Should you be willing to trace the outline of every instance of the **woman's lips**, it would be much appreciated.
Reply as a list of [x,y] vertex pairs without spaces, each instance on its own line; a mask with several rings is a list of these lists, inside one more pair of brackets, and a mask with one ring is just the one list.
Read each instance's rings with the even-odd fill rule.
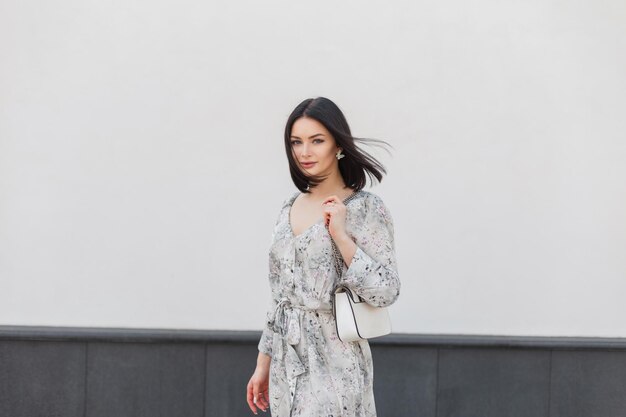
[[310,168],[311,167],[316,163],[314,162],[310,163],[301,163],[302,166],[306,168]]

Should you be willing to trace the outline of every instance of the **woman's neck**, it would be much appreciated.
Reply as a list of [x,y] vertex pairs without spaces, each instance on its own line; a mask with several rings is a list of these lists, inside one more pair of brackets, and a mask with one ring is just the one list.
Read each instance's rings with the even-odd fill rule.
[[315,187],[310,188],[310,192],[308,197],[312,200],[317,201],[321,201],[331,195],[336,195],[341,198],[344,199],[353,193],[353,190],[347,187],[346,186],[342,178],[339,178],[338,181],[330,181],[329,182],[330,178],[328,178],[319,184]]

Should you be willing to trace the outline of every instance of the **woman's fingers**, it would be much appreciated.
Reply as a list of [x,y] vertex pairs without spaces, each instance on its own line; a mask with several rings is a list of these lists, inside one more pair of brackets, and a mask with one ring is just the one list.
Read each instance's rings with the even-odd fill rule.
[[264,391],[260,391],[259,396],[258,400],[257,398],[257,403],[259,403],[260,401],[261,407],[265,412],[269,407],[269,403],[268,398],[269,400],[268,391],[266,390]]
[[259,384],[257,383],[253,383],[253,394],[255,401],[256,406],[260,408],[264,411],[265,411],[266,406],[263,405],[263,400],[260,396]]
[[341,200],[335,195],[331,195],[324,200],[322,204],[324,205],[330,202],[339,203],[341,203]]
[[[345,229],[344,225],[346,213],[346,208],[342,201],[335,194],[325,199],[323,204],[324,208],[324,217],[325,225],[329,227],[329,231],[333,237],[338,233]],[[332,219],[336,215],[335,221]],[[332,230],[331,227],[331,220],[332,222]]]
[[267,405],[267,400],[265,396],[262,391],[260,391],[256,398],[256,405],[263,411],[267,411],[268,403]]
[[328,225],[330,221],[331,215],[335,213],[337,203],[341,204],[341,201],[339,199],[336,195],[332,195],[325,199],[322,204],[324,207],[324,216],[325,224]]
[[258,411],[256,406],[254,402],[254,397],[252,381],[251,380],[248,384],[247,389],[247,402],[251,410],[256,415]]

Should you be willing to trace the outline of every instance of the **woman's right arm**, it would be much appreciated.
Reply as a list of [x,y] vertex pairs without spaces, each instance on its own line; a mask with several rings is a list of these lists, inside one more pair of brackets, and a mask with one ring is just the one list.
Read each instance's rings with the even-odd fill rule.
[[[263,331],[258,346],[259,354],[258,352],[256,368],[247,386],[247,401],[250,408],[255,415],[258,407],[265,412],[269,406],[269,378],[270,366],[272,358],[272,348],[274,337],[274,332],[271,324],[273,321],[275,308],[278,303],[274,288],[280,280],[280,265],[279,261],[272,252],[271,245],[273,245],[280,222],[281,214],[278,215],[270,241],[269,262],[269,279],[271,290],[270,305],[267,311]],[[283,206],[280,213],[288,201],[288,199],[283,202]]]
[[[257,358],[257,362],[255,370],[248,383],[247,390],[247,401],[249,406],[253,413],[257,414],[257,407],[265,412],[269,406],[269,378],[270,366],[272,358],[272,347],[274,336],[274,332],[271,326],[271,321],[277,303],[272,291],[271,301],[270,306],[267,312],[264,328],[258,346],[259,352]],[[270,255],[270,275],[274,267],[271,254]]]
[[247,385],[247,403],[254,414],[257,414],[257,408],[259,408],[263,411],[266,412],[269,405],[269,372],[271,359],[272,358],[261,352],[259,352],[257,360],[257,365],[255,370]]

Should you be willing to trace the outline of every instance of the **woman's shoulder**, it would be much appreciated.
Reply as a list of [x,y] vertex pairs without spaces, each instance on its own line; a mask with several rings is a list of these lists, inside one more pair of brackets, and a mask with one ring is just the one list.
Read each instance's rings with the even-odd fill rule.
[[297,192],[293,192],[283,199],[280,208],[281,210],[290,205],[300,193],[298,190]]
[[361,204],[357,205],[361,215],[365,216],[378,215],[388,220],[391,216],[389,210],[384,201],[382,197],[376,193],[368,190],[360,190],[359,193],[361,197]]
[[364,199],[370,201],[377,198],[380,198],[377,194],[371,191],[362,189],[358,191],[358,195],[359,195]]
[[371,191],[367,190],[359,190],[358,194],[361,200],[366,208],[371,208],[379,206],[384,206],[384,202],[381,196]]

